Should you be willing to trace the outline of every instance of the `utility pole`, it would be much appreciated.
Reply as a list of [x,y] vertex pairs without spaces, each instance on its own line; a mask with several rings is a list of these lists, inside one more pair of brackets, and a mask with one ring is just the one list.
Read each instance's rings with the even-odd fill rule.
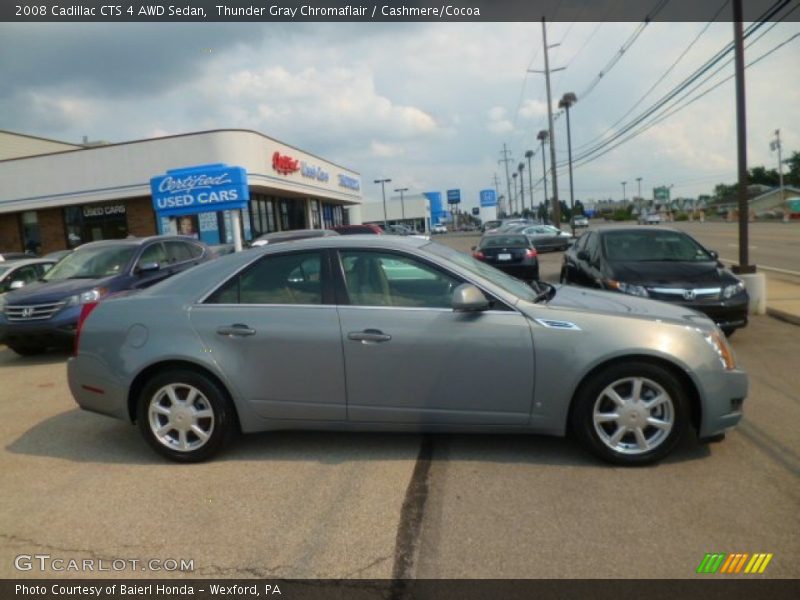
[[524,216],[525,205],[524,194],[524,179],[523,174],[525,166],[524,162],[520,162],[518,165],[519,178],[520,182],[520,203],[521,201],[520,212],[521,216]]
[[[546,130],[541,130],[537,135],[537,139],[541,140],[541,148],[543,171],[543,188],[544,192],[545,208],[547,204],[547,176],[545,150],[544,146],[549,134]],[[544,222],[547,222],[547,215],[545,209]]]
[[534,212],[533,199],[532,172],[531,161],[534,154],[533,150],[528,150],[525,152],[525,156],[528,162],[529,184],[530,205],[530,209],[533,214],[533,210]]
[[777,150],[778,156],[778,168],[781,202],[784,212],[784,222],[788,222],[789,216],[788,206],[785,202],[784,182],[782,170],[782,152],[780,136],[780,129],[775,129],[775,140],[770,145],[772,151]]
[[641,193],[641,185],[642,177],[637,177],[636,179],[638,187],[639,211],[639,215],[641,216],[642,211],[643,199]]
[[627,181],[622,181],[621,184],[623,188],[623,206],[625,205],[626,201],[626,189]]
[[556,156],[554,136],[554,129],[552,109],[552,101],[550,81],[550,73],[566,69],[563,67],[551,70],[549,66],[549,58],[548,49],[559,46],[559,44],[547,46],[546,28],[545,17],[542,17],[542,24],[545,70],[543,71],[529,70],[530,72],[541,73],[545,74],[546,81],[547,101],[549,128],[549,141],[551,158],[552,176],[552,185],[553,195],[552,199],[553,207],[553,220],[556,227],[560,227],[560,207],[558,199],[557,174],[556,171]]
[[503,158],[497,162],[500,163],[505,163],[506,178],[507,184],[507,197],[509,205],[509,212],[511,212],[511,178],[509,172],[508,163],[512,161],[509,157],[510,151],[508,151],[505,143],[504,142],[502,154],[503,154]]
[[516,181],[518,174],[515,170],[512,174],[513,182],[513,187],[514,197],[511,202],[512,208],[512,215],[517,211],[514,210],[517,204],[517,200],[518,196]]
[[745,91],[744,66],[743,19],[742,0],[733,0],[733,13],[736,105],[737,129],[738,190],[739,224],[739,265],[734,268],[735,272],[742,274],[756,273],[755,265],[749,265],[748,219],[749,215],[747,193],[748,176],[747,167]]

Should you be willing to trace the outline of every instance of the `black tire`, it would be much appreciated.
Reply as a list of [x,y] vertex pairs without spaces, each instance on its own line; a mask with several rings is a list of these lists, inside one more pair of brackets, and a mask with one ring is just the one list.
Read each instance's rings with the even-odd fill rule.
[[[623,466],[637,466],[655,463],[669,454],[679,442],[688,425],[689,402],[685,392],[677,378],[665,368],[645,362],[632,362],[609,366],[584,383],[575,396],[570,418],[572,431],[587,450],[604,461]],[[641,381],[640,402],[618,406],[605,393],[613,384],[613,389],[622,400],[626,400],[625,391],[630,391],[630,398],[635,397],[634,386],[636,380]],[[643,403],[666,395],[666,399],[650,409],[645,408]],[[647,418],[652,418],[662,424],[671,423],[669,430],[662,426],[656,427],[645,423]],[[645,443],[643,448],[636,434],[637,428]],[[595,423],[595,409],[598,409],[598,424]],[[613,413],[618,419],[602,417]],[[616,443],[613,437],[622,434]],[[648,448],[647,442],[652,442],[652,447]],[[624,420],[625,427],[618,425]]]
[[46,351],[46,347],[41,345],[31,344],[16,344],[8,343],[7,345],[12,351],[21,356],[34,356],[42,354]]
[[[143,388],[137,403],[137,420],[139,428],[146,441],[160,454],[174,461],[184,463],[200,462],[208,459],[221,450],[230,440],[237,429],[235,410],[225,391],[209,376],[186,368],[157,373]],[[191,423],[195,423],[200,431],[209,435],[205,441],[193,431],[184,431]],[[153,429],[160,423],[167,430],[160,438]],[[157,405],[173,414],[174,418],[158,412]],[[174,404],[166,388],[170,388],[179,402]],[[209,413],[208,417],[195,418],[198,412]],[[197,392],[190,403],[184,404],[190,397],[192,390]],[[149,412],[152,405],[155,413]],[[184,429],[182,440],[180,429]],[[186,447],[180,449],[182,441]]]
[[725,328],[721,328],[722,333],[728,338],[732,337],[736,331],[736,328],[730,327],[723,327]]

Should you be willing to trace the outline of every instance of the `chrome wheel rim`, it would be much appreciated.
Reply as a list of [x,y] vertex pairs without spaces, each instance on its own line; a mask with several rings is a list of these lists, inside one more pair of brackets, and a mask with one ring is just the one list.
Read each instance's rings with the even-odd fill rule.
[[172,450],[186,452],[196,450],[206,444],[212,435],[215,423],[214,415],[210,402],[203,393],[192,385],[181,383],[173,383],[163,387],[154,394],[149,402],[148,413],[149,424],[154,437],[163,445]]
[[651,451],[663,444],[672,430],[675,420],[675,410],[672,398],[663,387],[653,380],[642,377],[630,377],[617,380],[606,387],[598,396],[594,404],[592,417],[595,430],[603,444],[617,453],[627,455],[640,455]]

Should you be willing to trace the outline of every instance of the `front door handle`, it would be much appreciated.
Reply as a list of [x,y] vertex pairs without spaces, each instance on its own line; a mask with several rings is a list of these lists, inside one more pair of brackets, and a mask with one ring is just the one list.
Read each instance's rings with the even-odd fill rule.
[[371,344],[389,341],[392,339],[392,335],[385,334],[379,330],[375,329],[365,329],[364,331],[348,333],[348,339],[354,341],[359,341],[365,344]]
[[229,326],[221,326],[217,328],[217,334],[232,337],[234,336],[241,337],[251,336],[256,334],[256,330],[251,328],[244,324],[237,323]]

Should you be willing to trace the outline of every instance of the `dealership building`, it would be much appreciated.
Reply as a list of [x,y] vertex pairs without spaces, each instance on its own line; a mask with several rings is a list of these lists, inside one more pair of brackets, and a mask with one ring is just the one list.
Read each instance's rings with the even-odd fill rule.
[[[241,223],[240,235],[245,241],[263,233],[302,228],[326,228],[360,219],[361,179],[358,173],[254,131],[232,129],[207,131],[113,144],[97,143],[77,145],[0,130],[0,251],[38,250],[41,254],[73,247],[90,241],[167,233],[187,234],[210,244],[233,243],[235,222]],[[216,198],[212,183],[225,183],[226,167],[244,175],[244,201],[232,206],[221,201],[217,211],[212,200]],[[200,203],[193,209],[160,211],[153,194],[155,182],[170,193],[194,194]],[[207,171],[216,174],[214,178],[202,174]]]

